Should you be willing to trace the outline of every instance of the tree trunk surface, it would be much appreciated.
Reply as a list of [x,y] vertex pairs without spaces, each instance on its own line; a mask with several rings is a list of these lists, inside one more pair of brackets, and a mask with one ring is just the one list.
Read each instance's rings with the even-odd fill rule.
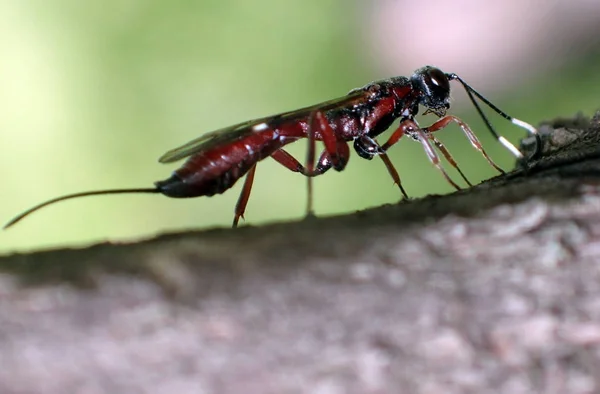
[[[319,393],[600,393],[600,114],[591,120],[580,117],[555,121],[541,127],[543,149],[512,172],[452,195],[428,197],[342,216],[255,227],[175,233],[132,244],[101,244],[83,249],[63,249],[0,257],[0,393]],[[522,149],[533,154],[532,138],[523,141]]]

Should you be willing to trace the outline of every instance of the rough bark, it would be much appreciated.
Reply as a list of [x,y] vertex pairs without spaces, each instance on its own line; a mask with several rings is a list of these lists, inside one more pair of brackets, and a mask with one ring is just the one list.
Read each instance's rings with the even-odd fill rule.
[[[6,393],[384,393],[599,393],[600,387],[600,115],[590,121],[580,118],[556,121],[543,127],[543,154],[509,173],[462,192],[410,201],[344,216],[265,226],[171,234],[135,244],[102,244],[81,250],[66,249],[0,257],[0,393]],[[532,150],[531,141],[525,141],[522,149]]]

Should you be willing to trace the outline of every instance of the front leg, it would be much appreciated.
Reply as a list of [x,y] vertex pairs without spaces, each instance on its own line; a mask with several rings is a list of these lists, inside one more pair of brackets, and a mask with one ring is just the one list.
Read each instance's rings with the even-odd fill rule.
[[452,115],[448,115],[441,118],[434,123],[430,126],[425,129],[428,133],[432,133],[440,130],[448,126],[451,122],[457,123],[469,140],[474,148],[480,152],[492,167],[493,167],[498,171],[503,174],[505,173],[489,156],[485,150],[477,137],[467,124],[457,117]]
[[397,129],[392,134],[386,143],[381,146],[384,151],[386,151],[392,146],[398,142],[402,136],[407,135],[414,137],[418,141],[420,142],[427,156],[431,162],[442,174],[449,184],[450,183],[456,190],[462,190],[449,176],[441,165],[439,157],[430,142],[429,133],[429,129],[421,129],[417,123],[414,120],[406,118],[401,121]]

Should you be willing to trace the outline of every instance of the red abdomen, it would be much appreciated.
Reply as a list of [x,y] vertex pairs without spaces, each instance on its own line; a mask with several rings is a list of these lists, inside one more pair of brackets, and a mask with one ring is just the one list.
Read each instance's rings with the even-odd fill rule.
[[200,152],[190,157],[183,166],[175,171],[170,178],[154,183],[160,192],[168,197],[182,198],[204,196],[210,196],[222,193],[233,186],[237,180],[243,176],[257,162],[269,156],[286,144],[293,141],[281,138],[278,132],[271,130],[266,130],[252,133],[238,140]]

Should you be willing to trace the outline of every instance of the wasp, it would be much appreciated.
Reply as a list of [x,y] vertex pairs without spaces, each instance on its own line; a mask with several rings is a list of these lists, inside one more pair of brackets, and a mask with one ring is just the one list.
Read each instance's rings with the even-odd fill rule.
[[[353,89],[346,96],[296,110],[245,122],[207,133],[179,147],[167,152],[158,160],[163,164],[188,159],[169,178],[157,182],[150,188],[108,189],[69,194],[46,201],[25,211],[8,222],[4,228],[10,227],[37,210],[60,201],[87,196],[132,193],[153,193],[175,198],[188,198],[221,194],[229,189],[241,178],[246,176],[234,213],[233,227],[237,226],[244,213],[250,196],[257,163],[270,157],[291,171],[299,173],[308,178],[307,212],[312,215],[312,178],[323,174],[332,168],[341,172],[347,165],[350,155],[349,142],[359,157],[369,160],[380,157],[404,198],[409,198],[401,183],[399,175],[386,152],[405,135],[419,142],[431,162],[454,188],[460,189],[443,168],[436,148],[458,172],[468,185],[472,186],[444,145],[433,134],[455,122],[460,127],[474,148],[482,154],[490,165],[500,172],[505,173],[488,155],[475,134],[464,121],[446,113],[450,107],[450,81],[459,81],[491,133],[517,158],[523,159],[522,153],[505,138],[497,133],[477,102],[476,97],[502,117],[535,136],[539,146],[539,135],[532,125],[508,115],[475,90],[455,73],[445,73],[436,67],[426,66],[415,71],[411,77],[400,76],[372,82],[361,88]],[[284,150],[286,145],[305,138],[310,142],[306,159],[303,163]],[[440,118],[427,127],[420,127],[415,118],[421,106],[425,108],[424,114],[432,113]],[[375,139],[390,127],[397,119],[399,123],[385,143],[381,144]],[[324,148],[317,156],[316,141],[322,141]]]

